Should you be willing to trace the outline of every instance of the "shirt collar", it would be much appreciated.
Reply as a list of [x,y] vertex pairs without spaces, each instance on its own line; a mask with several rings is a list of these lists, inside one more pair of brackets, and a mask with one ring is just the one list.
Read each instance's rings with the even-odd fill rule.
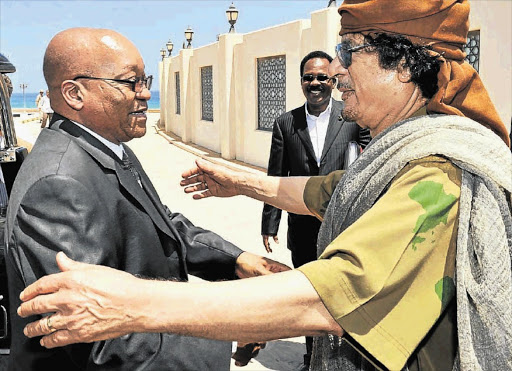
[[116,144],[109,141],[90,129],[79,123],[71,120],[73,123],[93,136],[105,145],[114,152],[114,154],[119,157],[122,161],[124,150],[122,144]]
[[305,106],[306,118],[316,119],[326,114],[330,115],[332,106],[332,96],[329,101],[329,104],[326,109],[323,112],[322,111],[318,117],[313,115],[309,113],[308,108],[308,104],[306,101]]

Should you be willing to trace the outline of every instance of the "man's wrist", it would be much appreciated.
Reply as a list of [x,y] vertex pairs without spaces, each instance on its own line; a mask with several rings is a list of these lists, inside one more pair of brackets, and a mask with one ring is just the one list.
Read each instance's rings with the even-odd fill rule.
[[[247,256],[246,251],[242,251],[242,253],[236,258],[235,265],[235,276],[239,278],[242,278],[243,275],[242,272],[243,267],[242,266],[244,258]],[[245,255],[245,256],[242,255],[246,254]]]
[[[168,316],[167,309],[172,306],[172,302],[167,296],[171,290],[170,282],[166,281],[158,281],[146,279],[138,279],[133,291],[136,295],[133,299],[132,306],[133,311],[131,312],[133,327],[130,332],[166,332],[169,326],[166,320]],[[152,307],[152,311],[147,309]]]
[[262,176],[255,174],[249,173],[245,173],[241,178],[240,183],[241,195],[244,195],[265,202],[275,197],[276,193],[275,186],[274,184],[268,182],[268,179],[273,179],[273,177],[269,177],[264,175]]
[[250,189],[250,174],[243,172],[244,173],[241,172],[235,179],[235,187],[237,195],[243,195],[248,196],[249,194],[248,189]]

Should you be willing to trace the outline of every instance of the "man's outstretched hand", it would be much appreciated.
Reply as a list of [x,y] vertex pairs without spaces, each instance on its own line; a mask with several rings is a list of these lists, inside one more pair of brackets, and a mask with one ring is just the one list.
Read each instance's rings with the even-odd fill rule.
[[[115,338],[133,332],[144,332],[153,331],[146,325],[153,323],[152,312],[147,310],[147,293],[153,290],[161,281],[141,280],[128,273],[103,266],[77,262],[70,259],[61,251],[57,255],[57,263],[62,272],[43,277],[26,288],[20,295],[22,302],[17,314],[24,318],[29,316],[51,314],[27,325],[24,330],[24,334],[29,337],[43,336],[40,342],[43,347],[50,348],[58,347],[76,343],[91,342]],[[278,262],[246,252],[243,252],[236,261],[236,273],[239,278],[246,278],[285,271],[291,269]]]
[[198,159],[196,162],[196,166],[186,171],[182,175],[183,180],[179,184],[184,187],[185,193],[193,193],[193,199],[200,199],[213,196],[220,197],[231,197],[240,194],[237,184],[244,173],[240,171],[234,171],[223,166],[214,164],[206,160]]
[[273,260],[257,255],[248,252],[244,252],[237,258],[236,262],[235,273],[240,278],[248,278],[291,270],[291,268],[283,264]]
[[126,329],[127,318],[136,318],[132,313],[132,309],[137,310],[139,304],[145,305],[145,303],[137,303],[138,293],[146,288],[138,289],[140,280],[128,273],[97,265],[93,265],[77,262],[70,259],[60,251],[57,255],[57,261],[59,268],[64,272],[45,276],[29,286],[19,295],[23,302],[18,309],[18,315],[25,317],[39,314],[54,313],[27,325],[24,330],[24,334],[29,337],[43,336],[40,342],[43,347],[52,348],[80,342],[91,342],[118,337],[127,333],[140,331],[143,329],[135,328]]

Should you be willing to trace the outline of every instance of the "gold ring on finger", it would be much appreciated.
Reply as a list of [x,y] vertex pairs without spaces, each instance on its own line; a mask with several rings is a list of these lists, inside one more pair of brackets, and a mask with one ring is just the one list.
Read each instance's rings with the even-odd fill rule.
[[58,330],[56,329],[52,326],[51,319],[52,315],[50,315],[46,317],[47,325],[47,326],[51,333],[55,332],[56,331]]

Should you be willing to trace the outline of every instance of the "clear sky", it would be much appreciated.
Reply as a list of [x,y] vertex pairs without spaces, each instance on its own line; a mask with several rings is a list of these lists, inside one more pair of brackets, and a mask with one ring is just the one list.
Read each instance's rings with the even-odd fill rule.
[[[157,75],[161,49],[170,37],[174,44],[173,56],[180,50],[184,41],[184,30],[190,25],[194,31],[193,48],[216,42],[216,36],[229,30],[225,12],[231,4],[231,0],[190,0],[128,1],[124,0],[110,1],[44,1],[0,0],[0,51],[17,67],[17,72],[10,75],[16,92],[21,92],[19,85],[23,83],[28,85],[27,92],[35,92],[46,87],[42,72],[42,62],[46,46],[52,37],[60,31],[72,27],[96,27],[113,29],[125,35],[138,47],[145,61],[146,73]],[[235,0],[234,4],[240,13],[235,27],[237,32],[245,33],[299,19],[309,19],[311,12],[327,7],[328,0]],[[158,89],[159,83],[155,81],[153,90]]]

